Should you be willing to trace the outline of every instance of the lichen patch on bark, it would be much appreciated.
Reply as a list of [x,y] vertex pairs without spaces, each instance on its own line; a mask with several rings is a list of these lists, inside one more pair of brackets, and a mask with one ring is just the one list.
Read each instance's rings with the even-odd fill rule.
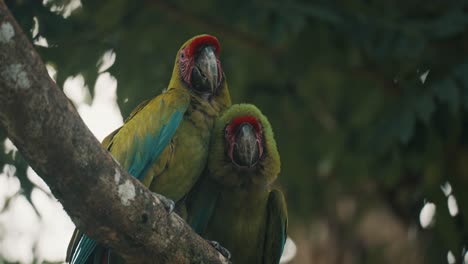
[[0,27],[0,42],[2,43],[6,43],[10,42],[15,35],[15,32],[13,26],[8,22],[3,22]]
[[135,187],[131,181],[130,180],[126,180],[125,183],[118,186],[118,190],[119,196],[123,205],[125,206],[129,206],[131,201],[134,200],[134,199],[136,195]]
[[6,80],[12,82],[13,86],[17,88],[23,89],[27,89],[30,88],[30,82],[28,78],[27,74],[24,70],[24,66],[21,64],[12,64],[8,66],[1,72],[1,77],[2,77]]

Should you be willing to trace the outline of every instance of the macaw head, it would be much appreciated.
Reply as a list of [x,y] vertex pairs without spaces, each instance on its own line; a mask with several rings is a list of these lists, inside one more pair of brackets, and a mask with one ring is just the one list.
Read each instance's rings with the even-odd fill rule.
[[184,43],[177,54],[174,73],[178,75],[180,80],[190,89],[201,94],[214,94],[220,86],[223,80],[223,74],[219,57],[220,51],[221,49],[220,44],[216,37],[204,34],[193,37]]
[[264,136],[262,130],[262,126],[259,120],[255,116],[247,115],[234,117],[225,127],[226,154],[234,165],[240,168],[251,168],[255,166],[263,156],[264,140]]
[[250,104],[236,104],[227,109],[218,119],[213,132],[211,148],[209,155],[208,165],[209,175],[217,181],[223,184],[228,185],[242,186],[246,184],[268,184],[275,180],[280,171],[280,160],[279,155],[271,126],[266,117],[262,114],[258,108]]

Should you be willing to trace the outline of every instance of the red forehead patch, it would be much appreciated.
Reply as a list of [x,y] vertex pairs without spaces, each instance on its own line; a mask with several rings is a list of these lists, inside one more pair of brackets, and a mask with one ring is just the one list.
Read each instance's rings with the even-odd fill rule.
[[217,38],[213,36],[209,35],[203,35],[201,36],[196,38],[192,40],[192,41],[187,48],[188,54],[192,56],[196,54],[201,48],[205,46],[210,45],[215,49],[214,51],[217,56],[219,55],[221,47]]
[[252,116],[241,116],[234,118],[229,125],[229,128],[230,132],[236,131],[239,126],[244,123],[248,123],[252,125],[257,133],[261,132],[260,131],[260,125],[256,117]]

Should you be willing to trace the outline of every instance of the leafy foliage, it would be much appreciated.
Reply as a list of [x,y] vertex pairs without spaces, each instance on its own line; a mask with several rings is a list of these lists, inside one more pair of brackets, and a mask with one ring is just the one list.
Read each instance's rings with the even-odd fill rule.
[[[39,21],[39,35],[47,39],[49,47],[36,47],[45,61],[58,69],[57,82],[61,87],[68,76],[82,73],[91,88],[97,77],[100,57],[111,49],[116,55],[116,61],[108,71],[118,78],[118,102],[125,117],[140,101],[160,93],[169,80],[175,54],[180,44],[193,34],[210,33],[218,36],[223,46],[222,60],[234,102],[255,102],[270,119],[275,131],[283,163],[280,182],[286,192],[290,211],[300,219],[314,218],[328,213],[341,196],[351,196],[357,198],[359,211],[383,203],[408,226],[417,225],[418,214],[425,198],[438,204],[437,222],[432,232],[423,232],[421,236],[429,236],[433,240],[424,244],[428,262],[441,263],[449,250],[460,253],[468,238],[468,197],[465,191],[468,185],[468,143],[466,139],[468,131],[468,5],[462,1],[372,1],[348,0],[340,4],[328,1],[252,1],[242,0],[231,2],[207,0],[194,2],[178,1],[82,0],[82,6],[64,19],[64,11],[71,1],[47,1],[46,6],[34,0],[12,0],[7,3],[24,29],[33,28],[33,16]],[[449,216],[445,198],[439,187],[447,181],[451,183],[459,204],[460,214],[453,218]],[[31,184],[25,176],[25,163],[0,152],[0,164],[15,163],[25,195],[31,191]],[[370,253],[360,261],[371,261],[375,256]]]

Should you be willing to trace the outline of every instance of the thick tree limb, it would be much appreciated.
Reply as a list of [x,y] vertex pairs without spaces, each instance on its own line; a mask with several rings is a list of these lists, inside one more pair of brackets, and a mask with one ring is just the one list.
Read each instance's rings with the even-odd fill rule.
[[25,158],[51,188],[53,194],[57,197],[78,227],[100,243],[110,246],[118,252],[130,263],[228,263],[223,257],[199,236],[194,233],[184,221],[175,214],[168,215],[161,203],[150,191],[118,166],[90,132],[63,93],[49,77],[41,60],[31,44],[21,30],[2,0],[0,0],[0,124]]

